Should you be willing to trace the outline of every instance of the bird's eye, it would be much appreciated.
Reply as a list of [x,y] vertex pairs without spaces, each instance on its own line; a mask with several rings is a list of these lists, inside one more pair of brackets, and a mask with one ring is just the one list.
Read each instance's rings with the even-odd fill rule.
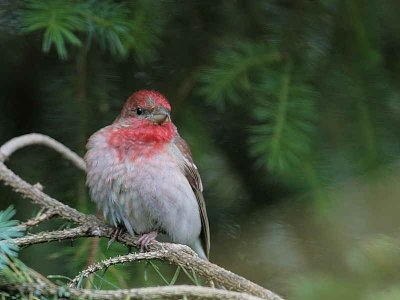
[[137,115],[141,115],[143,112],[142,108],[138,107],[136,110]]

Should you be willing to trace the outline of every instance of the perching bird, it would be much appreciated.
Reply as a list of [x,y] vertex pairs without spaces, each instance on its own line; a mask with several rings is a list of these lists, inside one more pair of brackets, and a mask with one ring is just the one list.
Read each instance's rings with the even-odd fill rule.
[[131,235],[140,234],[139,243],[142,249],[147,249],[148,244],[160,234],[166,235],[170,241],[190,246],[200,257],[207,259],[209,255],[210,243],[209,224],[202,192],[203,188],[199,173],[192,159],[190,150],[186,143],[180,136],[170,117],[171,106],[163,95],[156,91],[142,90],[131,95],[124,105],[120,114],[112,124],[98,131],[91,136],[87,144],[87,152],[85,156],[87,167],[87,183],[92,199],[103,212],[105,217],[115,227],[124,226]]

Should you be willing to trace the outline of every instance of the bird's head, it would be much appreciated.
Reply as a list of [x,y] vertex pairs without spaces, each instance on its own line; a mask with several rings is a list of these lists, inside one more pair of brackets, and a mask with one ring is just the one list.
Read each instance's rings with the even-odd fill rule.
[[170,104],[164,96],[160,93],[156,91],[148,90],[141,90],[132,94],[128,99],[124,105],[120,115],[117,120],[121,122],[122,121],[125,123],[138,123],[146,125],[163,125],[171,122],[170,114],[171,108]]

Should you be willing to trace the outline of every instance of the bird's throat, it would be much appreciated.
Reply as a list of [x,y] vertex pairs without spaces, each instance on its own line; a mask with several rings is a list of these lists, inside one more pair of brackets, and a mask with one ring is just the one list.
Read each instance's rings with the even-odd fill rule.
[[139,126],[132,126],[115,128],[111,133],[107,143],[117,151],[119,159],[123,159],[127,158],[132,159],[136,159],[139,157],[148,157],[155,154],[164,148],[165,145],[171,142],[175,135],[176,129],[174,125],[170,122],[161,125],[151,124],[142,124]]

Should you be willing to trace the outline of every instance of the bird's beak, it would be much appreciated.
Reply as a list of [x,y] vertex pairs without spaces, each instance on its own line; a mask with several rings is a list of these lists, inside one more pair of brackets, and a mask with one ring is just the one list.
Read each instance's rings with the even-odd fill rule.
[[170,121],[170,114],[165,108],[161,107],[154,109],[152,116],[152,120],[159,125],[161,125],[165,123]]

